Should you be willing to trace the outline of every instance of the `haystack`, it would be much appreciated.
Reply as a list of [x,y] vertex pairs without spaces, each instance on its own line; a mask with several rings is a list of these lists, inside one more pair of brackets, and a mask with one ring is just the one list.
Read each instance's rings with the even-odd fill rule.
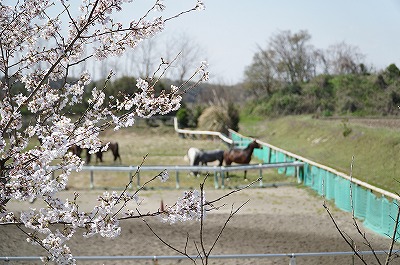
[[207,108],[206,108],[200,116],[198,120],[198,129],[201,130],[215,131],[223,133],[227,135],[228,133],[228,128],[230,128],[231,121],[227,112],[227,110],[222,107],[216,106],[211,106]]

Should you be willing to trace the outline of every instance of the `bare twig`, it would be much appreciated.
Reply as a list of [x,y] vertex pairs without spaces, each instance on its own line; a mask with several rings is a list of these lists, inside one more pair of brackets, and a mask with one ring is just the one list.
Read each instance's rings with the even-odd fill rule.
[[226,194],[214,200],[206,202],[205,206],[206,205],[210,205],[211,207],[213,203],[220,201],[225,198],[229,196],[242,190],[246,189],[250,187],[256,183],[258,183],[261,179],[261,177],[253,181],[247,185],[241,188],[240,188],[233,190]]
[[[188,255],[186,251],[186,244],[185,247],[185,251],[182,251],[172,245],[166,241],[153,230],[153,229],[145,219],[146,218],[142,218],[142,220],[145,224],[150,230],[153,234],[155,236],[164,244],[178,253],[185,256],[186,257],[195,263],[195,259]],[[138,215],[141,216],[143,215],[138,211]]]
[[323,206],[327,212],[330,218],[334,224],[337,230],[342,237],[345,241],[350,247],[356,256],[360,259],[363,264],[368,265],[361,255],[359,254],[357,250],[352,243],[346,236],[342,230],[340,228],[325,202],[324,202]]
[[242,207],[250,201],[251,200],[248,200],[242,204],[235,210],[233,209],[233,205],[229,216],[225,222],[219,233],[216,238],[213,244],[209,250],[207,254],[207,256],[209,256],[214,248],[217,242],[220,238],[228,223],[239,210],[241,210]]
[[392,255],[393,247],[396,241],[396,235],[398,232],[398,226],[400,215],[400,204],[397,203],[397,214],[395,220],[394,219],[395,223],[394,230],[392,235],[391,240],[389,251],[386,258],[385,265],[388,265],[391,259]]

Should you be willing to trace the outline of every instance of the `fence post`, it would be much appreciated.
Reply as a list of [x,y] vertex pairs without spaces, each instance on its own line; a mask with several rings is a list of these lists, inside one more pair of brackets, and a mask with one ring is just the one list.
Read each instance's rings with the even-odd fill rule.
[[225,169],[224,171],[225,167],[223,166],[221,166],[221,188],[224,189],[224,183],[225,173]]
[[218,174],[216,168],[218,166],[214,166],[214,185],[215,189],[218,189],[219,188],[218,179]]
[[93,173],[94,175],[92,168],[90,171],[90,189],[94,189],[94,184],[93,181],[94,183],[94,178]]
[[290,260],[289,265],[296,265],[296,260],[294,252],[290,257]]
[[179,177],[179,172],[177,168],[176,171],[176,189],[179,189],[180,188]]
[[138,170],[137,175],[137,188],[140,188],[140,173]]
[[259,187],[263,187],[262,174],[262,166],[261,168],[262,164],[259,164],[260,167],[259,172],[259,176],[260,180],[259,183]]
[[[295,166],[295,174],[294,172],[296,179],[297,177],[297,183],[299,183],[299,185],[302,181],[300,177],[300,166]],[[297,161],[299,160],[294,160]]]

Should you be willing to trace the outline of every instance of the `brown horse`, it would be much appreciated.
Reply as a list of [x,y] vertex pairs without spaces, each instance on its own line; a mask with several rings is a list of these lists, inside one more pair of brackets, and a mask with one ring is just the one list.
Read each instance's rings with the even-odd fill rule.
[[81,154],[83,150],[81,147],[74,144],[75,145],[70,146],[68,150],[68,151],[74,153],[72,154],[79,156],[77,157],[81,157]]
[[[117,142],[110,142],[107,151],[110,150],[112,151],[114,158],[114,163],[118,158],[120,163],[122,162],[121,159],[119,152],[119,146]],[[69,151],[81,158],[81,155],[84,149],[80,148],[82,147],[76,145],[72,145],[69,149]],[[96,163],[101,162],[103,162],[103,153],[100,149],[97,153],[96,151]],[[89,149],[85,148],[86,150],[86,164],[89,164],[91,160],[91,154],[89,153]],[[101,148],[102,148],[106,145],[102,145]]]
[[[224,160],[226,165],[231,165],[233,162],[239,164],[249,164],[251,160],[252,154],[255,148],[262,148],[262,146],[255,140],[253,140],[247,147],[243,149],[235,148],[228,150],[224,152]],[[244,172],[244,179],[246,179],[247,171],[246,169]],[[228,172],[227,173],[227,177],[229,177]]]
[[[114,161],[115,163],[118,158],[121,164],[122,162],[119,152],[119,147],[118,142],[110,142],[107,151],[110,150],[111,150],[114,157]],[[101,164],[103,161],[103,153],[100,149],[97,153],[96,151],[96,162],[97,164],[100,160]],[[89,152],[87,151],[86,159],[86,163],[89,164],[91,159],[91,156]],[[106,145],[102,145],[101,150],[104,146]]]

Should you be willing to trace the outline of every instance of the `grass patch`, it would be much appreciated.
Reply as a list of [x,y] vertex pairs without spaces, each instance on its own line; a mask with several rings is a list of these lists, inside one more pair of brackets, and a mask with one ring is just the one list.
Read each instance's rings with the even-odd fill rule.
[[[245,120],[240,124],[241,133],[245,135],[252,135],[261,140],[291,152],[350,175],[352,157],[354,156],[353,177],[392,192],[398,192],[399,188],[398,184],[399,176],[400,134],[397,128],[372,127],[355,121],[349,120],[345,128],[341,119],[314,119],[309,116],[289,116],[277,119],[264,119],[263,121]],[[343,132],[350,127],[351,131],[346,137]]]

